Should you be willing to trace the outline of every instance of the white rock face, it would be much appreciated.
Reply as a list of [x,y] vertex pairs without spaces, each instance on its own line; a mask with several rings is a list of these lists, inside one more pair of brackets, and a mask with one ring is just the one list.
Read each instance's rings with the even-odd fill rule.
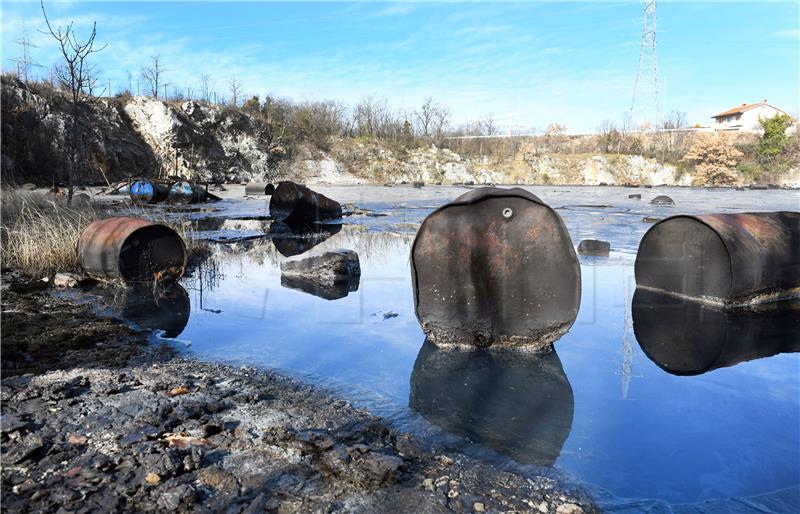
[[248,180],[267,181],[271,179],[270,166],[271,152],[276,150],[262,134],[259,125],[246,114],[216,106],[211,106],[186,101],[179,109],[155,99],[137,96],[127,103],[124,108],[135,128],[153,149],[168,173],[208,181],[235,181]]
[[303,172],[306,178],[306,182],[311,184],[315,183],[334,184],[364,184],[368,182],[345,171],[339,163],[328,156],[325,156],[320,160],[308,159],[302,161]]

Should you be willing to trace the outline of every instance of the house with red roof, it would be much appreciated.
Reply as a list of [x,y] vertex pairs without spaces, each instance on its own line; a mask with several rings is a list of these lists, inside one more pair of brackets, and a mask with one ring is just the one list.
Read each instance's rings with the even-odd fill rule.
[[750,104],[745,103],[740,106],[729,109],[711,117],[716,121],[712,124],[711,128],[715,130],[742,131],[760,131],[759,120],[771,118],[780,114],[788,114],[788,113],[769,104],[766,99],[764,101]]

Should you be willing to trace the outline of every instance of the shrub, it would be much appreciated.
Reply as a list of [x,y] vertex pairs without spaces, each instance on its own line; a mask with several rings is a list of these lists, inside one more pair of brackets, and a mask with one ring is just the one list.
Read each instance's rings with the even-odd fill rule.
[[765,163],[772,161],[784,152],[789,143],[790,138],[787,134],[787,130],[791,124],[791,117],[787,115],[784,114],[765,119],[760,119],[759,123],[763,129],[763,133],[759,141],[758,148],[758,157]]
[[695,176],[693,180],[695,185],[716,185],[731,184],[737,182],[737,175],[733,170],[743,154],[733,146],[727,134],[723,133],[700,133],[696,138],[693,144],[681,160],[695,165]]

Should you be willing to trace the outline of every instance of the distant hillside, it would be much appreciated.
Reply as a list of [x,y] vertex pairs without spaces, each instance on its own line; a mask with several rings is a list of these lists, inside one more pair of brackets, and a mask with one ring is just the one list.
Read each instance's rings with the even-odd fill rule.
[[[307,106],[284,107],[283,118],[278,120],[253,98],[239,109],[193,101],[180,102],[141,97],[121,96],[110,98],[88,98],[79,124],[86,153],[76,183],[85,185],[112,182],[134,176],[154,177],[175,175],[208,182],[272,181],[286,177],[311,183],[393,183],[422,181],[429,184],[476,183],[680,185],[709,185],[709,178],[681,159],[694,140],[692,134],[637,134],[613,132],[588,136],[548,135],[497,139],[418,138],[406,132],[382,137],[356,137],[322,124],[324,117]],[[2,76],[2,178],[5,183],[32,182],[42,186],[65,182],[65,134],[69,126],[68,104],[63,94],[43,84],[26,84],[11,76]],[[800,187],[800,165],[791,160],[782,170],[758,168],[758,173],[750,172],[758,137],[752,135],[733,140],[743,155],[742,163],[714,183],[737,185],[758,182]]]

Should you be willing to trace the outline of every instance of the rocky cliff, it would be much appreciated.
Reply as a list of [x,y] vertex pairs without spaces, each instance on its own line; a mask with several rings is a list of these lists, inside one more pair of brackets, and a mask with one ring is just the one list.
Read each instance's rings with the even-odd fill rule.
[[[80,131],[86,155],[75,179],[78,183],[95,184],[137,176],[151,177],[177,175],[203,181],[265,180],[273,178],[285,151],[281,145],[273,144],[266,130],[253,118],[236,110],[190,102],[182,104],[141,97],[89,98],[80,114]],[[65,178],[65,140],[70,123],[68,101],[62,94],[47,87],[25,84],[15,78],[4,76],[2,80],[2,151],[3,179],[18,182],[34,182],[41,185],[63,182]]]
[[384,183],[423,182],[430,184],[474,183],[479,184],[494,183],[608,185],[636,184],[641,185],[691,185],[692,176],[672,166],[639,156],[619,155],[564,155],[560,154],[540,155],[527,152],[524,145],[510,157],[492,159],[488,157],[467,158],[447,149],[432,145],[409,150],[392,148],[378,143],[359,141],[338,141],[331,153],[308,161],[303,170],[308,180],[323,182],[363,181]]

